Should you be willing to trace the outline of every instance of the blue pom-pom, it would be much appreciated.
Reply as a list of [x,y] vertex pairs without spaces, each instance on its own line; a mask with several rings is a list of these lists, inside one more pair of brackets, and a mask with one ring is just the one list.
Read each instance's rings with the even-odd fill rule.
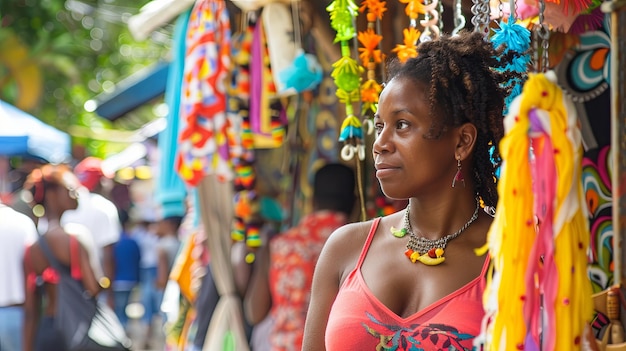
[[[530,48],[531,38],[531,34],[529,30],[523,26],[514,22],[514,18],[510,17],[508,22],[500,22],[500,29],[494,29],[494,34],[491,38],[492,43],[495,48],[499,48],[504,45],[504,54],[512,52],[517,55],[505,67],[497,69],[500,71],[510,71],[523,73],[527,71],[531,58],[528,52]],[[502,85],[505,87],[512,87],[511,93],[505,99],[504,115],[508,114],[508,107],[515,97],[521,94],[522,86],[524,82],[518,78],[513,78]],[[498,61],[502,58],[497,57]]]
[[323,71],[321,66],[314,55],[302,53],[301,51],[294,59],[291,65],[280,72],[279,75],[280,80],[285,83],[285,89],[293,89],[298,92],[314,89],[322,80]]
[[530,31],[523,26],[517,23],[509,23],[513,20],[509,18],[509,21],[500,23],[500,29],[494,29],[494,35],[490,38],[495,48],[505,45],[506,47],[505,51],[513,51],[521,53],[526,52],[530,47],[531,38]]

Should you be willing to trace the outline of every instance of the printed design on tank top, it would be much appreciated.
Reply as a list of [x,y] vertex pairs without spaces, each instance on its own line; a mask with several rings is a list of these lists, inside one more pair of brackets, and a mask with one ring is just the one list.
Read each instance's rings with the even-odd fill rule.
[[474,335],[459,332],[456,328],[443,324],[420,324],[416,323],[408,326],[403,326],[392,324],[386,324],[376,319],[372,314],[365,312],[368,318],[373,324],[369,325],[362,323],[363,326],[371,336],[379,339],[379,344],[376,345],[376,350],[391,350],[422,351],[430,350],[465,351],[471,351],[473,348],[473,343]]

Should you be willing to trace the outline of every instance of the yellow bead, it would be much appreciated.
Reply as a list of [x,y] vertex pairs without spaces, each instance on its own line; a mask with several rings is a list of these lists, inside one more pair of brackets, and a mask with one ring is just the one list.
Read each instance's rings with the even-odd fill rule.
[[245,258],[245,262],[249,264],[251,264],[255,261],[255,257],[256,258],[254,253],[250,252],[251,253],[246,254]]

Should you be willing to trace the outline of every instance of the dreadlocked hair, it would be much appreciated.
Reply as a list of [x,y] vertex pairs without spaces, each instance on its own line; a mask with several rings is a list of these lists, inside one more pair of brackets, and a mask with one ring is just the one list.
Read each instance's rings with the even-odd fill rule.
[[449,129],[470,122],[477,127],[477,137],[473,158],[472,172],[477,194],[481,196],[486,205],[496,206],[498,198],[495,171],[501,163],[498,147],[499,142],[504,134],[503,119],[504,101],[510,90],[504,85],[516,73],[504,70],[513,55],[503,55],[504,48],[495,49],[490,42],[486,41],[481,33],[464,31],[455,36],[445,35],[436,40],[421,43],[417,48],[418,56],[409,60],[404,64],[391,69],[390,79],[398,77],[406,78],[429,86],[429,98],[432,123],[424,138],[436,139]]

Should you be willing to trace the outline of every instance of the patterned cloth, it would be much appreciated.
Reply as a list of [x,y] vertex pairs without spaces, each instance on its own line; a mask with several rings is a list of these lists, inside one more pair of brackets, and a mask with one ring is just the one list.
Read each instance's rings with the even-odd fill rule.
[[310,293],[314,269],[322,248],[328,237],[333,231],[347,222],[347,218],[344,214],[327,211],[321,211],[306,216],[300,221],[299,225],[272,239],[270,243],[270,261],[269,278],[272,300],[272,306],[271,315],[275,322],[274,329],[270,335],[272,350],[301,350],[306,314],[310,300]]
[[186,44],[187,48],[183,80],[183,92],[181,106],[180,144],[176,161],[176,169],[187,184],[194,186],[207,174],[216,174],[220,180],[232,179],[230,163],[229,137],[233,134],[229,133],[230,125],[226,115],[226,78],[230,67],[231,37],[229,15],[224,1],[207,0],[196,2],[189,19]]

